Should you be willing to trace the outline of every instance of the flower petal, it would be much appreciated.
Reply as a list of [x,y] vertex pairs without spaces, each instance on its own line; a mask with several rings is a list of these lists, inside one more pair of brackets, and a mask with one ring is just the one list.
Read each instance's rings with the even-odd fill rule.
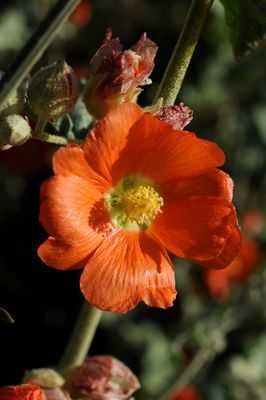
[[242,234],[237,222],[237,218],[235,210],[232,205],[232,211],[228,218],[229,234],[225,242],[223,247],[219,253],[213,259],[207,260],[199,260],[195,259],[194,261],[207,268],[221,269],[229,265],[236,257],[241,247],[242,239]]
[[170,307],[176,296],[173,266],[165,250],[156,242],[143,233],[138,233],[118,231],[106,238],[89,260],[81,276],[81,290],[88,301],[103,310],[108,310],[113,312],[124,313],[134,308],[140,301],[144,301],[147,305],[163,308]]
[[225,159],[222,151],[216,144],[196,137],[195,134],[185,131],[179,131],[175,130],[168,124],[157,119],[150,114],[146,113],[133,125],[128,137],[128,141],[125,148],[120,154],[120,158],[114,165],[111,173],[117,175],[118,171],[122,171],[128,175],[132,174],[145,176],[158,184],[175,179],[184,179],[199,175],[207,171],[223,164]]
[[220,197],[231,202],[233,193],[233,182],[229,175],[218,169],[214,169],[198,176],[190,178],[183,180],[179,180],[171,181],[161,185],[160,189],[160,193],[163,198],[165,203],[175,201],[184,197],[193,196],[203,196]]
[[[111,171],[114,163],[118,160],[121,152],[126,145],[129,132],[132,126],[143,114],[143,112],[139,106],[131,103],[125,103],[122,105],[116,107],[103,118],[88,135],[84,142],[83,147],[87,155],[88,161],[97,174],[103,177],[106,181],[111,182],[113,186],[123,177],[125,168],[121,168],[111,175]],[[131,158],[134,158],[135,154],[131,154]]]
[[60,174],[65,176],[70,175],[75,175],[83,178],[99,188],[99,190],[103,190],[109,186],[109,182],[108,182],[102,177],[97,174],[92,168],[88,162],[85,152],[81,146],[73,144],[62,147],[54,153],[53,158],[53,167],[55,174]]
[[102,195],[94,186],[84,179],[78,176],[71,175],[67,176],[56,175],[41,185],[41,198],[40,221],[49,234],[55,238],[66,244],[77,245],[81,238],[85,246],[85,237],[86,239],[87,255],[97,247],[112,228]]
[[166,248],[179,257],[200,260],[210,260],[217,256],[223,248],[227,239],[231,233],[231,229],[235,223],[235,217],[231,217],[234,212],[232,204],[220,198],[204,196],[192,196],[183,198],[173,203],[167,204],[162,208],[162,213],[158,215],[149,229],[152,233],[162,244]]
[[41,259],[45,264],[54,268],[63,270],[70,269],[75,269],[85,267],[88,260],[88,239],[86,235],[84,238],[79,240],[77,244],[73,245],[68,245],[50,236],[38,249],[38,254]]

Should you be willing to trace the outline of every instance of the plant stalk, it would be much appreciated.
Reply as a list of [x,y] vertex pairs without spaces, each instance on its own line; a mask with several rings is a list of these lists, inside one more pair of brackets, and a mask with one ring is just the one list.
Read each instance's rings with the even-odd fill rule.
[[214,0],[193,0],[183,27],[178,40],[167,67],[155,97],[155,102],[162,97],[164,105],[173,105],[180,90],[182,84],[191,59],[195,48],[199,39],[203,26],[205,20],[209,10],[211,7]]
[[61,370],[75,367],[81,365],[86,357],[93,338],[103,312],[85,301],[83,303],[71,336],[62,356],[58,366]]
[[13,63],[4,75],[0,83],[0,106],[7,100],[10,95],[20,84],[27,75],[38,60],[42,55],[54,38],[64,23],[68,18],[74,9],[80,2],[80,0],[58,0],[56,4],[49,11],[28,41],[19,53]]

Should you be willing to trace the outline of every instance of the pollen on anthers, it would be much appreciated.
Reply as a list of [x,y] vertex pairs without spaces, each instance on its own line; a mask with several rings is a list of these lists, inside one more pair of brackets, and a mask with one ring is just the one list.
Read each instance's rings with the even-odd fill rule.
[[113,222],[117,225],[124,228],[134,229],[134,227],[145,229],[161,210],[164,203],[163,199],[152,185],[148,184],[146,180],[128,177],[108,194],[107,205]]

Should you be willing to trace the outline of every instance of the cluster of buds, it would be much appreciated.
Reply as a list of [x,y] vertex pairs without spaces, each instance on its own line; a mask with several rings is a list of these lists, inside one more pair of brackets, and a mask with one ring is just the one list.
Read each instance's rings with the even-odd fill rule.
[[16,386],[7,386],[0,389],[0,399],[3,400],[127,400],[140,386],[139,381],[127,366],[118,360],[110,356],[96,356],[86,358],[84,362],[81,366],[68,370],[64,371],[60,374],[54,370],[46,368],[33,370],[26,373],[23,384]]
[[[157,52],[157,45],[149,39],[145,32],[140,38],[137,43],[127,50],[123,50],[119,38],[112,38],[112,31],[108,29],[104,42],[90,61],[88,68],[88,77],[83,96],[83,101],[88,112],[96,119],[104,117],[106,113],[119,104],[125,102],[136,102],[142,86],[151,82],[149,77],[154,67],[154,59]],[[0,109],[0,148],[5,149],[22,144],[32,136],[39,136],[47,123],[63,116],[73,108],[79,98],[79,84],[73,69],[62,59],[50,65],[42,68],[30,79],[27,94],[28,101],[25,109],[24,98],[20,91],[16,91]],[[162,107],[162,102],[147,108],[147,111],[151,112],[158,118],[169,123],[177,130],[182,130],[192,120],[192,111],[182,103],[178,105],[169,107]],[[25,115],[29,111],[30,116],[34,115],[36,120],[33,124],[33,133]]]

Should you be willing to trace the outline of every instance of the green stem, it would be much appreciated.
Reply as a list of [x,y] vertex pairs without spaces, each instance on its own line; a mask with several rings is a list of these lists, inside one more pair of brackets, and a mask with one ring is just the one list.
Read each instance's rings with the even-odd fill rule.
[[30,71],[35,64],[42,55],[54,38],[64,23],[68,18],[76,6],[79,4],[80,0],[58,0],[57,2],[41,22],[34,33],[22,49],[13,63],[0,82],[0,106],[19,85]]
[[39,140],[45,142],[64,146],[73,142],[68,141],[65,137],[56,135],[52,135],[48,133],[44,132],[42,132],[35,136],[32,136],[31,139]]
[[155,101],[162,97],[163,97],[163,105],[173,105],[179,92],[185,75],[195,48],[200,36],[204,22],[214,0],[193,0],[182,30],[165,72],[163,78],[156,94]]
[[75,367],[81,365],[87,355],[89,349],[94,336],[101,317],[103,312],[95,307],[84,301],[77,319],[75,326],[59,363],[59,369],[66,369]]

